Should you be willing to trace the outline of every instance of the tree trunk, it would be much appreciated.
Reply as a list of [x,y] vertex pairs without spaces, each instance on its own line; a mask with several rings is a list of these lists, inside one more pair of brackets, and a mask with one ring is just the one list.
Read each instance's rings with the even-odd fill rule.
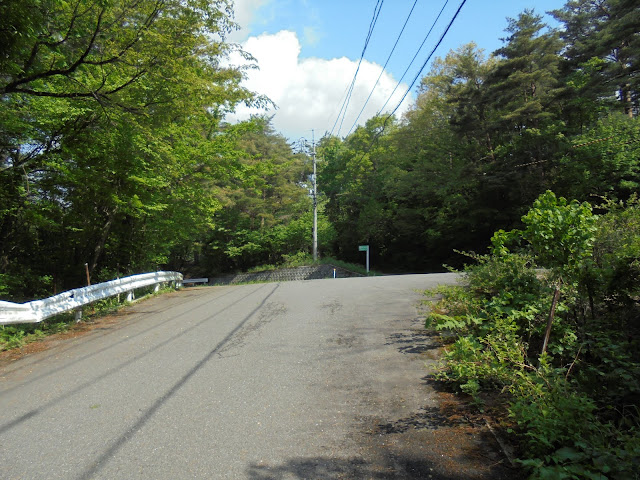
[[624,113],[630,118],[634,118],[633,112],[632,89],[630,84],[625,84],[621,90],[622,95],[622,99],[624,103]]
[[117,208],[113,208],[115,209],[110,210],[107,216],[107,220],[102,230],[101,236],[99,241],[96,245],[94,249],[94,253],[92,261],[89,267],[89,271],[92,272],[94,271],[97,265],[99,259],[104,249],[109,233],[117,212]]
[[553,321],[558,300],[560,295],[560,291],[559,287],[556,287],[554,293],[548,321],[546,329],[542,348],[541,355],[545,353],[546,351],[550,335]]

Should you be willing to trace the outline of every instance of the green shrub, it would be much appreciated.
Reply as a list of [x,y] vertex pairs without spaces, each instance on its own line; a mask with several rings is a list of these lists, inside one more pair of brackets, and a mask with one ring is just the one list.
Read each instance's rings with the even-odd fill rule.
[[543,266],[557,270],[566,276],[571,277],[591,258],[597,224],[597,217],[592,214],[592,207],[586,202],[580,203],[575,200],[569,202],[563,197],[557,197],[552,191],[548,191],[538,197],[529,211],[522,219],[526,227],[523,233],[523,237],[529,244],[532,251]]
[[608,423],[604,423],[598,418],[596,403],[586,395],[578,391],[561,376],[551,376],[547,381],[536,384],[542,388],[536,388],[535,382],[524,382],[519,388],[529,387],[529,391],[519,391],[510,408],[510,415],[517,424],[525,443],[526,459],[518,461],[521,465],[530,471],[532,479],[591,479],[630,479],[637,478],[640,456],[640,431],[637,427],[637,411],[632,427],[621,430]]
[[[444,333],[448,342],[437,378],[453,383],[463,392],[477,399],[485,389],[508,394],[513,432],[521,446],[520,463],[536,479],[638,479],[640,470],[640,418],[638,410],[628,405],[640,405],[640,245],[640,203],[634,198],[625,205],[608,203],[601,207],[605,214],[594,216],[589,205],[565,200],[547,192],[538,199],[529,213],[523,217],[524,230],[498,231],[492,239],[493,248],[490,255],[473,257],[477,264],[465,268],[466,285],[432,291],[441,297],[426,322],[427,326]],[[540,355],[542,341],[550,314],[555,289],[559,290],[559,301],[555,307],[549,344],[545,354]],[[535,270],[539,260],[548,270]]]

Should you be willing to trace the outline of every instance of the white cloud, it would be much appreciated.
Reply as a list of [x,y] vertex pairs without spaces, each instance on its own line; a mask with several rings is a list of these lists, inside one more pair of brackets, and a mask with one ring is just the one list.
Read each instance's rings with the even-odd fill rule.
[[318,33],[317,28],[312,26],[304,27],[304,40],[307,45],[314,46],[318,44],[321,38],[321,34]]
[[239,25],[240,29],[229,36],[229,40],[233,42],[239,42],[243,41],[247,38],[250,26],[254,22],[255,14],[260,8],[272,2],[272,0],[234,0],[234,21]]
[[[351,83],[358,62],[345,58],[326,59],[314,58],[300,58],[300,42],[295,32],[281,31],[273,35],[265,34],[247,39],[242,45],[243,49],[253,55],[258,62],[259,70],[250,70],[244,86],[257,93],[266,95],[277,105],[277,109],[267,112],[240,107],[235,114],[229,116],[230,121],[244,120],[254,113],[275,113],[273,127],[291,140],[301,137],[310,137],[311,130],[315,129],[317,138],[327,131],[331,131],[338,116],[347,88]],[[381,71],[382,66],[363,60],[351,97],[347,113],[342,123],[340,135],[345,136],[354,123]],[[391,94],[397,83],[386,71],[382,76],[368,103],[358,121],[361,126],[382,107]],[[408,86],[403,83],[396,91],[384,111],[389,112],[395,107]],[[396,113],[398,117],[408,108],[410,100],[408,96]],[[240,58],[233,58],[232,63],[239,64]],[[333,134],[338,134],[339,122]]]

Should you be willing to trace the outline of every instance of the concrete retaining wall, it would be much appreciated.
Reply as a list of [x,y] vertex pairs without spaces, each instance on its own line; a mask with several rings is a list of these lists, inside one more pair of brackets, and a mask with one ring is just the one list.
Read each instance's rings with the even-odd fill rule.
[[226,285],[238,283],[257,282],[270,282],[293,281],[316,279],[333,278],[335,268],[336,272],[336,278],[359,277],[363,275],[330,265],[321,265],[317,266],[308,266],[282,269],[278,270],[253,273],[246,273],[213,278],[209,278],[209,284],[216,285]]

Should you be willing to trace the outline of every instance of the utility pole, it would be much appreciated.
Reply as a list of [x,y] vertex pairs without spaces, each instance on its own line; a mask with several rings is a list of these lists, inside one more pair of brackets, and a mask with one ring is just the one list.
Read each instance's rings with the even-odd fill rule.
[[[312,240],[312,249],[314,262],[317,261],[318,255],[318,232],[317,234],[318,226],[317,221],[318,217],[317,206],[318,208],[317,187],[317,168],[315,142],[315,133],[312,128],[311,154],[313,167],[313,173],[311,179],[312,183],[312,187],[309,191],[309,195],[312,199],[313,205],[313,217]],[[300,151],[308,152],[309,142],[302,136],[298,141]]]
[[313,258],[314,262],[317,261],[318,254],[317,235],[317,185],[316,156],[315,145],[314,130],[312,130],[312,150],[313,172],[313,210],[314,208],[313,217]]

